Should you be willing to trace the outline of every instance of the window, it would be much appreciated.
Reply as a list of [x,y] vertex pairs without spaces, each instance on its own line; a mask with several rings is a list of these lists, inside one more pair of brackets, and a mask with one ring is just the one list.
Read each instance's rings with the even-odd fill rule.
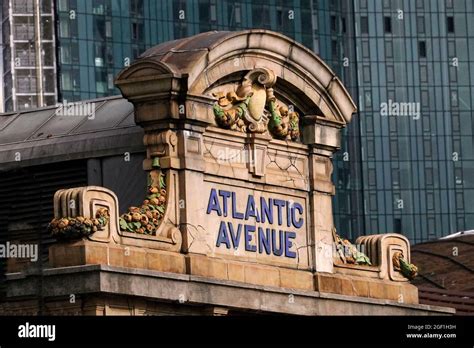
[[455,183],[458,185],[462,185],[463,181],[462,180],[462,169],[460,168],[455,168]]
[[452,126],[453,132],[459,133],[460,131],[460,118],[458,114],[452,114]]
[[367,116],[365,117],[366,121],[366,132],[369,133],[373,133],[373,117],[371,116]]
[[430,239],[435,237],[436,235],[436,227],[435,218],[433,217],[428,217],[427,221],[428,223],[428,236]]
[[425,168],[425,177],[426,185],[428,185],[432,186],[433,184],[433,169],[431,168]]
[[65,45],[60,47],[61,61],[61,63],[71,64],[71,54],[70,47],[69,45]]
[[385,41],[385,54],[386,58],[393,58],[393,43],[390,41]]
[[42,13],[46,13],[47,14],[51,13],[52,8],[51,5],[51,1],[41,1],[41,7]]
[[392,181],[394,188],[399,188],[400,178],[400,172],[398,168],[393,168],[392,171]]
[[210,17],[211,21],[215,22],[217,19],[217,14],[216,3],[215,5],[214,3],[210,5]]
[[419,57],[422,58],[426,58],[427,54],[426,49],[426,42],[424,41],[419,41],[418,44],[418,49]]
[[396,233],[400,233],[401,235],[402,231],[402,220],[399,218],[395,218],[394,221],[394,231],[392,232]]
[[62,89],[65,90],[72,90],[72,86],[71,77],[69,72],[63,72],[61,75],[61,79]]
[[464,208],[464,203],[463,199],[464,197],[463,193],[459,192],[457,192],[456,195],[456,208],[460,210],[463,210]]
[[394,67],[390,65],[388,65],[386,66],[387,72],[387,82],[390,83],[394,83]]
[[376,186],[376,174],[375,169],[368,169],[368,176],[369,186]]
[[331,18],[330,22],[331,24],[331,31],[333,32],[337,32],[337,20],[336,16],[332,15]]
[[130,0],[130,11],[132,16],[143,15],[144,5],[143,0]]
[[428,192],[426,193],[427,209],[429,210],[433,210],[434,208],[434,194],[432,192]]
[[54,93],[56,85],[56,76],[54,71],[55,70],[50,68],[48,69],[44,69],[43,84],[44,91],[47,93]]
[[68,11],[69,7],[68,9],[68,1],[66,0],[59,0],[58,7],[60,12],[61,11]]
[[454,139],[453,142],[453,151],[460,155],[461,155],[461,141],[458,139]]
[[374,141],[372,139],[368,139],[367,142],[367,153],[369,158],[373,158],[375,155],[374,147],[375,149]]
[[423,132],[428,133],[432,132],[431,131],[430,122],[430,118],[428,116],[424,116],[422,120]]
[[257,2],[252,4],[252,22],[255,28],[263,28],[270,29],[270,9],[268,5],[263,5]]
[[369,202],[371,212],[372,211],[377,211],[378,208],[377,203],[377,195],[374,193],[370,193],[369,198]]
[[390,156],[393,158],[398,158],[398,142],[395,140],[390,140]]
[[364,83],[370,83],[371,81],[370,67],[368,66],[363,66],[363,79]]
[[53,21],[51,16],[42,16],[41,21],[41,29],[42,39],[47,40],[52,40],[53,34]]
[[46,66],[54,66],[55,62],[55,50],[52,43],[46,43],[46,42],[42,44],[42,48],[41,52],[43,60],[43,65]]
[[23,43],[17,43],[15,46],[15,58],[19,60],[20,65],[18,65],[24,67],[27,66],[34,66],[35,64],[35,52],[33,44]]
[[113,89],[114,87],[114,75],[110,73],[107,75],[108,83],[108,89]]
[[451,91],[451,106],[453,107],[457,107],[458,105],[458,96],[457,91]]
[[457,68],[451,65],[449,67],[449,74],[450,82],[455,83],[457,82]]
[[17,70],[16,84],[17,86],[17,92],[22,93],[35,93],[36,91],[36,75],[35,70],[25,70],[21,69],[23,70]]
[[241,22],[241,10],[240,5],[236,5],[235,8],[235,22],[236,24],[240,24]]
[[365,58],[370,58],[369,42],[366,40],[362,40],[362,57]]
[[360,25],[361,33],[364,34],[368,34],[369,31],[368,26],[368,17],[366,16],[361,16],[361,20]]
[[424,153],[425,157],[431,157],[432,155],[432,151],[431,140],[425,140],[423,141]]
[[420,82],[425,83],[429,82],[428,81],[427,72],[427,66],[425,65],[420,65]]
[[417,19],[417,27],[418,33],[423,34],[425,33],[425,18],[422,16],[418,16]]
[[389,125],[390,133],[396,133],[397,131],[397,118],[395,117],[390,117],[389,120]]
[[132,39],[135,40],[143,40],[144,38],[144,27],[143,23],[132,23]]
[[384,32],[387,33],[392,33],[392,28],[391,17],[387,16],[385,16],[384,19]]
[[336,40],[332,40],[332,55],[333,59],[337,59],[338,55],[338,47],[337,42]]
[[346,33],[346,20],[343,16],[341,19],[342,32],[345,33]]
[[99,41],[105,40],[105,21],[104,19],[99,17],[95,17],[94,22],[94,37]]
[[456,44],[454,40],[448,40],[448,55],[451,57],[455,57],[456,55]]
[[454,23],[454,17],[452,16],[448,16],[447,19],[447,32],[449,33],[453,33],[455,32]]
[[366,108],[371,108],[372,106],[372,102],[371,93],[370,91],[366,91],[364,94],[365,100],[365,104]]
[[422,90],[421,93],[421,106],[425,108],[428,108],[429,106],[429,92],[426,90]]
[[105,27],[105,33],[107,38],[111,38],[112,36],[112,24],[110,20],[108,20],[107,22],[106,20]]
[[277,26],[281,28],[283,25],[283,13],[281,9],[277,9],[276,13],[277,25]]

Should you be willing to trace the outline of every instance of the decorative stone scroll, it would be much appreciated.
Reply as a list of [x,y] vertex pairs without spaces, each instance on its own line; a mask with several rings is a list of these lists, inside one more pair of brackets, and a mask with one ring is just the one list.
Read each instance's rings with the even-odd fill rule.
[[274,138],[298,141],[300,136],[299,125],[300,118],[298,112],[289,110],[289,107],[278,101],[274,95],[273,87],[277,79],[273,71],[265,68],[257,68],[248,72],[244,77],[241,84],[233,91],[226,92],[218,91],[211,94],[218,99],[213,108],[216,119],[216,123],[221,127],[238,131],[245,133],[262,133],[269,132]]
[[391,234],[384,234],[364,236],[359,237],[356,241],[357,244],[361,245],[366,252],[368,256],[377,267],[380,279],[389,279],[393,281],[406,281],[415,277],[417,273],[417,267],[410,263],[410,247],[408,239],[404,236],[399,234],[389,233]]

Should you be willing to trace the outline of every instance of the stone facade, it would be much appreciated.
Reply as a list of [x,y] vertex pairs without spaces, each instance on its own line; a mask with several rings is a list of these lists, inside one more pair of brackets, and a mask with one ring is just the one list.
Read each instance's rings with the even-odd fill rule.
[[[134,106],[136,123],[144,128],[147,157],[143,166],[149,173],[148,195],[141,207],[132,207],[120,217],[116,195],[107,189],[93,186],[59,191],[55,195],[55,231],[67,230],[70,219],[87,233],[82,239],[62,240],[50,248],[50,269],[42,272],[49,289],[48,314],[76,311],[80,314],[157,314],[161,313],[222,315],[242,311],[288,313],[306,315],[329,314],[408,314],[451,313],[446,309],[419,305],[417,291],[394,265],[395,252],[410,262],[410,248],[406,239],[395,234],[364,237],[359,240],[371,261],[371,265],[350,264],[337,258],[331,201],[335,191],[331,179],[333,154],[340,146],[340,131],[351,119],[356,107],[338,78],[316,55],[299,44],[279,34],[262,30],[237,32],[211,32],[159,45],[150,49],[117,76],[116,82],[122,93]],[[15,297],[29,295],[17,284],[33,287],[34,279],[9,276],[11,302],[4,305],[4,312],[15,312]],[[80,287],[81,299],[86,305],[63,307],[61,297],[74,290],[70,284],[78,285],[76,278],[91,281]],[[106,225],[96,223],[98,208],[108,212]],[[65,286],[53,287],[62,279],[71,281]],[[132,297],[132,309],[123,305]],[[199,305],[193,311],[187,304]],[[90,219],[92,227],[83,226]]]

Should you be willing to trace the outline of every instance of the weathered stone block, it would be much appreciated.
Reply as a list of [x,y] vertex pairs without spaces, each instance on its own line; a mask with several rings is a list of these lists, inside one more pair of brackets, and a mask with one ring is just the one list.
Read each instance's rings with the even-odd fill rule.
[[280,281],[279,272],[278,268],[253,265],[250,264],[245,266],[245,282],[258,285],[273,286],[277,287],[280,285]]
[[145,249],[140,248],[136,248],[126,247],[123,250],[123,266],[125,267],[136,268],[146,268],[147,263],[146,258],[146,253]]
[[295,270],[285,269],[281,268],[280,271],[280,286],[284,288],[297,289],[314,290],[313,278],[313,274],[310,272]]
[[163,251],[147,250],[146,256],[147,262],[147,268],[151,270],[156,270],[164,272],[185,273],[186,271],[185,257],[181,254]]
[[382,299],[387,298],[387,295],[386,288],[385,284],[378,281],[370,280],[369,281],[369,297],[374,298]]
[[354,296],[365,297],[369,297],[369,285],[367,280],[363,280],[353,279],[352,281],[353,291],[354,289],[353,294]]
[[318,273],[316,274],[315,275],[315,287],[317,291],[323,292],[338,293],[340,294],[342,291],[342,282],[340,277],[336,275],[334,275],[327,273]]
[[110,246],[108,250],[109,258],[109,265],[118,266],[124,266],[124,251],[121,247]]
[[85,256],[85,263],[88,264],[107,264],[108,260],[107,259],[107,245],[100,243],[90,243],[89,245],[85,246],[81,246],[81,248],[83,248]]
[[419,302],[418,288],[414,285],[405,283],[405,284],[401,285],[401,293],[402,297],[401,299],[403,303],[410,304],[418,304]]
[[49,250],[49,262],[52,267],[66,267],[71,266],[80,265],[84,264],[85,260],[83,245],[76,243],[66,243],[64,244],[56,244],[51,246]]
[[229,262],[228,265],[228,279],[233,281],[237,281],[244,282],[245,280],[245,267],[243,264],[239,264],[234,262]]
[[355,296],[355,293],[353,284],[353,280],[342,277],[340,278],[341,282],[341,294],[349,296]]
[[227,263],[222,260],[202,256],[198,255],[187,255],[186,258],[187,269],[187,273],[194,275],[214,278],[223,279],[227,279]]

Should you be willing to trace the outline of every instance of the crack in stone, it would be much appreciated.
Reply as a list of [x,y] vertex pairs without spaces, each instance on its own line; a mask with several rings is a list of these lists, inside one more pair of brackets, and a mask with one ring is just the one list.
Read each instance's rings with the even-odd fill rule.
[[[208,245],[206,236],[209,234],[205,228],[201,225],[194,225],[190,223],[181,223],[180,226],[185,226],[188,234],[192,239],[191,243],[187,246],[188,250],[190,250],[192,246],[195,242],[200,243],[198,242],[204,243],[208,249],[212,254],[212,248]],[[196,235],[194,235],[192,230],[193,228],[196,233]],[[203,232],[202,234],[200,233]]]
[[[266,167],[267,167],[273,163],[277,166],[280,171],[287,171],[287,173],[289,169],[294,168],[297,173],[302,179],[306,187],[307,183],[307,179],[306,176],[302,173],[296,165],[297,160],[298,160],[297,156],[292,156],[291,154],[287,154],[287,159],[288,157],[289,162],[288,166],[284,167],[280,165],[277,161],[277,156],[279,155],[279,151],[277,149],[274,155],[274,159],[272,159],[271,155],[268,151],[267,156],[269,160],[270,161]],[[296,179],[293,177],[288,173],[287,174],[287,180],[283,180],[283,182],[291,182],[294,187],[296,187]],[[287,143],[287,148],[288,146],[288,141]]]

